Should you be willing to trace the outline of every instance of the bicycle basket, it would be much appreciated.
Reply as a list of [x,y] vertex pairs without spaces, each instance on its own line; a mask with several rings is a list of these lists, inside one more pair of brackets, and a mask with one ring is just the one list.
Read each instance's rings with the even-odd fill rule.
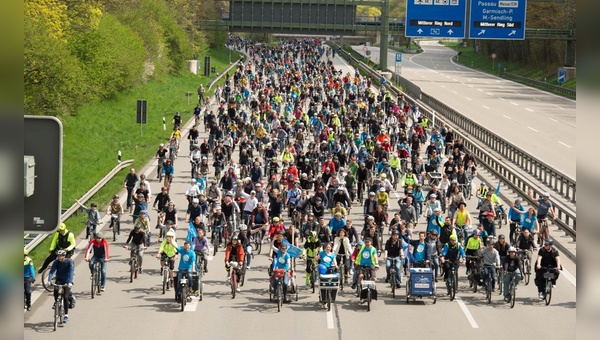
[[551,279],[551,280],[556,278],[556,276],[554,272],[547,272],[543,274],[543,277],[546,279]]
[[275,278],[283,278],[285,275],[285,270],[280,268],[277,268],[273,270]]

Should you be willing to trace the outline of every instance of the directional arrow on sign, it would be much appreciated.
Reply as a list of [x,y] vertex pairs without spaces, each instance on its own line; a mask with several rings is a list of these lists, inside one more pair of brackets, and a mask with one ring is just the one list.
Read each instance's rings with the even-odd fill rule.
[[487,30],[482,30],[476,35],[483,35],[486,31]]
[[420,28],[416,31],[420,34],[422,34],[423,30]]
[[508,35],[509,36],[515,35],[517,32],[516,30],[512,30]]
[[451,29],[450,29],[446,32],[450,35],[451,35],[455,32]]

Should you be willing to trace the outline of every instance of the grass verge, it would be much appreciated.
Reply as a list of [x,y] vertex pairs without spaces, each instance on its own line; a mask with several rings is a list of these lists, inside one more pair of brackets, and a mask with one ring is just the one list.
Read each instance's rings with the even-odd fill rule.
[[[123,160],[134,159],[133,167],[137,169],[143,167],[154,155],[160,143],[168,141],[172,129],[171,120],[176,111],[180,111],[184,120],[190,119],[197,100],[197,88],[200,83],[206,84],[218,74],[208,77],[187,73],[165,77],[161,80],[155,80],[117,95],[115,98],[83,106],[78,109],[76,113],[63,119],[63,172],[62,207],[67,208],[92,187],[117,165],[117,152],[121,150]],[[113,195],[121,190],[128,169],[124,169],[93,196],[90,202],[96,202],[103,210]],[[227,48],[211,49],[211,66],[215,67],[217,73],[222,72],[229,64],[229,54]],[[29,253],[37,269],[47,256],[52,237],[50,236]],[[86,213],[73,214],[65,223],[69,230],[78,235],[85,230]],[[148,101],[148,109],[147,124],[143,125],[141,134],[139,124],[136,124],[136,102],[140,98]],[[231,56],[232,61],[238,60],[240,54],[234,51]],[[166,131],[163,131],[162,117],[166,118]],[[185,92],[191,92],[189,103]],[[153,191],[160,189],[152,187]],[[212,90],[209,95],[214,95]]]

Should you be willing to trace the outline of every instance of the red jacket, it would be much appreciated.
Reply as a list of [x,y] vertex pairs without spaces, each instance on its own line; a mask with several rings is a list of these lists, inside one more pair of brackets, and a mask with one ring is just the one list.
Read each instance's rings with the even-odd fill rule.
[[103,239],[99,241],[95,239],[92,239],[87,246],[84,258],[86,259],[90,259],[92,255],[92,249],[93,251],[93,256],[100,258],[104,258],[108,260],[109,256],[109,245],[107,240]]

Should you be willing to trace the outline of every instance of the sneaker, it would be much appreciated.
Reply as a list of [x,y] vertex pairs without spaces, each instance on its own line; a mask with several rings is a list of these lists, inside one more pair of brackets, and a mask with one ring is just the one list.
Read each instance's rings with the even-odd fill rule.
[[509,298],[507,297],[505,297],[504,300],[504,302],[508,303],[509,302]]
[[285,297],[283,301],[284,303],[288,303],[288,304],[292,302],[292,301],[289,297]]
[[53,311],[54,310],[56,305],[56,302],[54,302],[52,306]]
[[552,286],[553,289],[557,287],[556,286],[554,283]]
[[27,305],[26,307],[25,305],[25,309],[28,311],[32,310],[31,309],[31,305]]
[[356,289],[357,284],[356,286],[356,284],[352,284],[351,287],[351,289]]
[[246,269],[251,269],[251,266],[247,266]]
[[208,273],[208,272],[207,268],[204,268],[204,274]]
[[237,287],[236,288],[236,292],[240,292],[241,290],[239,286]]
[[544,293],[543,292],[539,292],[538,295],[539,299],[544,299]]
[[63,323],[65,323],[65,324],[69,322],[69,318],[68,315],[64,315],[63,319]]
[[400,284],[396,284],[396,288],[398,289],[402,286]]
[[103,292],[105,291],[105,287],[101,287],[100,291]]

